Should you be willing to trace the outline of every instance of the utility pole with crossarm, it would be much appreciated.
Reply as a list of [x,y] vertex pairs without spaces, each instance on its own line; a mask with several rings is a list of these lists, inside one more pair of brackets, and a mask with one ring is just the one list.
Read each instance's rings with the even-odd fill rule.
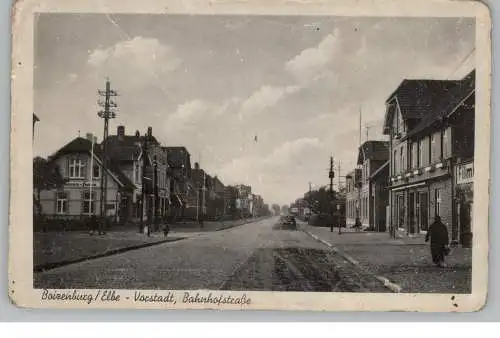
[[333,206],[334,202],[333,181],[335,174],[334,170],[333,157],[330,157],[330,168],[329,172],[330,186],[330,207],[331,219],[331,223],[330,228],[332,233],[333,232],[334,224],[333,225],[334,213],[333,209],[334,210]]
[[[105,90],[98,90],[98,96],[104,97],[104,101],[98,99],[98,105],[104,109],[98,112],[98,116],[104,120],[103,143],[103,156],[102,163],[101,186],[101,192],[100,215],[106,219],[107,219],[107,175],[106,173],[108,165],[108,159],[107,148],[109,124],[109,120],[115,118],[117,106],[116,102],[111,99],[119,95],[117,92],[111,89],[109,78],[106,81],[106,86]],[[100,228],[99,232],[102,232]]]

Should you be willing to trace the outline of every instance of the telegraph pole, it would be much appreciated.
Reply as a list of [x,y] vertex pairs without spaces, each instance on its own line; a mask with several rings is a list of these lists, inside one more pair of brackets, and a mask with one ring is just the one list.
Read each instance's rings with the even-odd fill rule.
[[333,219],[333,214],[334,216],[333,207],[334,200],[333,191],[333,180],[335,175],[333,161],[333,157],[330,157],[330,168],[329,172],[330,186],[330,200],[331,224],[330,229],[332,233],[333,231],[333,226],[334,228]]
[[106,173],[108,165],[108,161],[107,146],[108,138],[109,120],[116,117],[116,110],[117,106],[116,102],[112,100],[112,97],[118,96],[117,92],[111,89],[110,82],[108,78],[106,81],[106,90],[98,90],[98,96],[104,97],[104,101],[98,99],[98,105],[104,109],[98,112],[98,116],[104,120],[103,143],[103,162],[102,164],[103,168],[101,176],[101,194],[100,213],[101,217],[107,217],[107,175]]
[[[337,201],[338,223],[339,221],[338,228],[339,226],[338,232],[340,236],[341,234],[341,225],[343,225],[339,222],[341,221],[340,214],[340,205]],[[339,159],[338,166],[338,194],[340,194],[340,190],[341,178],[340,169],[341,163]]]

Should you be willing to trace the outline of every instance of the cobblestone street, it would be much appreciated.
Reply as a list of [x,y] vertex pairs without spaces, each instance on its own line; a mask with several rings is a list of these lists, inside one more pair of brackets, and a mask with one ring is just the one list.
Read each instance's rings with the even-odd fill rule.
[[[268,218],[225,230],[201,233],[185,233],[186,239],[156,245],[60,267],[35,274],[35,288],[105,288],[130,289],[203,289],[297,291],[344,292],[392,292],[376,276],[382,276],[401,287],[403,292],[470,292],[470,266],[467,262],[467,251],[462,252],[458,249],[450,257],[449,268],[439,269],[432,266],[429,261],[427,246],[419,243],[415,244],[406,243],[402,240],[387,240],[387,234],[363,233],[346,233],[340,236],[336,233],[330,233],[328,228],[320,228],[299,224],[299,230],[279,228],[277,218]],[[333,244],[334,249],[321,242],[318,238]]]

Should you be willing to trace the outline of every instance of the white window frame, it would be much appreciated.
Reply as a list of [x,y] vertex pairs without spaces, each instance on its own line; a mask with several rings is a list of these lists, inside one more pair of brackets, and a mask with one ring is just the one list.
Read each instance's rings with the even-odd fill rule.
[[92,197],[91,199],[90,190],[87,190],[83,192],[82,205],[82,213],[86,214],[90,214],[89,213],[88,207],[86,211],[85,208],[85,203],[89,203],[89,207],[91,211],[92,214],[95,214],[95,203],[96,199],[95,195],[95,191],[92,191]]
[[436,204],[435,210],[435,214],[441,216],[441,190],[442,189],[438,188],[436,189],[435,190],[435,206]]
[[84,172],[85,165],[81,159],[70,159],[69,162],[69,177],[73,179],[80,179],[85,177]]
[[[66,214],[68,211],[68,192],[64,191],[60,191],[56,192],[56,213],[59,214]],[[64,197],[59,197],[62,195],[64,195]]]

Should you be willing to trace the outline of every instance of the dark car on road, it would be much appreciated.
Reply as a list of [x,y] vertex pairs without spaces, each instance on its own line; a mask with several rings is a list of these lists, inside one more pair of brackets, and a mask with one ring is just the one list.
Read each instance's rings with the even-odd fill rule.
[[289,226],[295,228],[296,228],[296,221],[294,216],[288,215],[286,216],[282,216],[280,219],[280,224],[284,226]]

